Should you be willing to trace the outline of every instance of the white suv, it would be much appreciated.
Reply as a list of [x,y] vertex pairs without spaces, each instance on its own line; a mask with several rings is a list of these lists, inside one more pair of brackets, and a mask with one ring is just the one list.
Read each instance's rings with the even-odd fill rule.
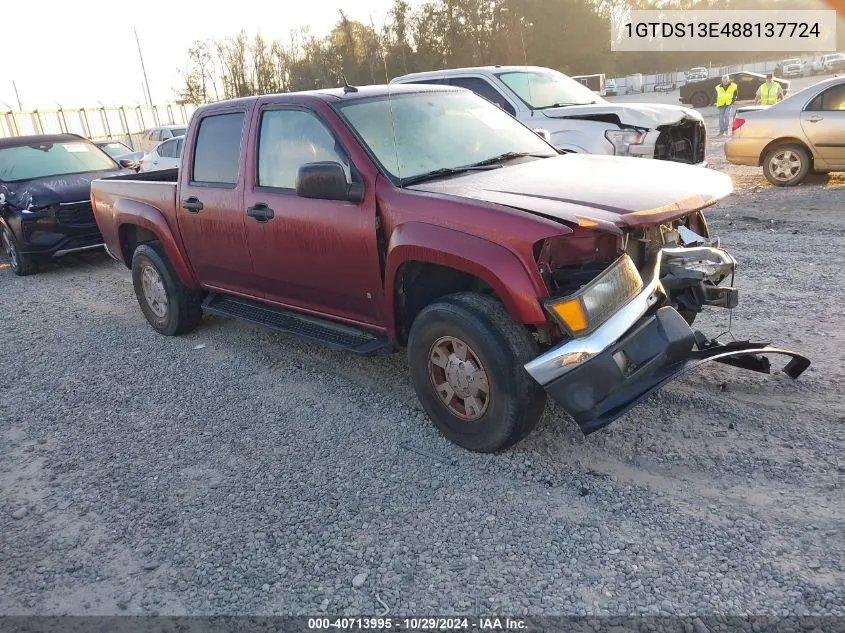
[[834,53],[832,54],[824,55],[822,59],[822,64],[823,72],[828,73],[832,73],[845,71],[845,54],[841,53]]
[[184,135],[186,131],[186,125],[165,125],[152,128],[145,132],[139,144],[141,150],[146,153],[150,152],[158,145],[162,142],[172,138]]
[[444,70],[411,74],[393,79],[391,83],[448,85],[468,89],[496,104],[528,127],[549,136],[551,144],[560,150],[583,153],[655,158],[691,164],[704,164],[705,130],[702,116],[694,110],[677,105],[609,102],[572,78],[552,69],[529,66],[489,66]]

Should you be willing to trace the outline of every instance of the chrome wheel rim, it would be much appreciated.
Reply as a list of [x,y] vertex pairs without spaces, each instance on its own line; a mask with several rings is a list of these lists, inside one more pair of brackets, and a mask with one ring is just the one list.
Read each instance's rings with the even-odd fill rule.
[[802,167],[802,158],[798,153],[792,150],[786,149],[775,152],[769,160],[769,169],[774,178],[779,181],[787,181],[792,179],[795,175],[799,173]]
[[7,255],[10,261],[10,263],[13,269],[17,269],[18,265],[18,255],[15,246],[10,237],[7,230],[2,230],[2,242],[3,248]]
[[456,417],[469,422],[474,422],[480,419],[487,410],[490,400],[490,388],[486,371],[474,351],[463,341],[457,337],[445,336],[435,341],[431,347],[428,358],[428,370],[431,383],[440,400]]
[[163,319],[167,314],[169,304],[166,290],[159,272],[152,265],[144,265],[141,272],[141,283],[143,296],[148,306],[155,316]]

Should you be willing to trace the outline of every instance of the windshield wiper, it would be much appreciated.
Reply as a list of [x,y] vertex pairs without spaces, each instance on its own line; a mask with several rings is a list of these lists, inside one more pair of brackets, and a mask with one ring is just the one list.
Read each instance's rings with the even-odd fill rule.
[[541,154],[526,152],[507,152],[470,165],[467,167],[481,167],[491,165],[499,164],[513,159],[525,157],[545,158],[551,157]]
[[595,100],[590,102],[580,102],[556,103],[539,109],[546,109],[559,107],[578,106],[591,105],[599,103]]
[[442,177],[463,173],[469,171],[482,171],[499,168],[501,165],[486,164],[486,160],[484,164],[476,164],[458,167],[441,168],[425,173],[401,179],[400,186],[404,186],[418,183]]

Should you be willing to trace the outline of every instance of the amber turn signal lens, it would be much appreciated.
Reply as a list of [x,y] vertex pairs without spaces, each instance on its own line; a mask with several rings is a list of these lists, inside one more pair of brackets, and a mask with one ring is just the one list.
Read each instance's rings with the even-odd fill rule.
[[582,303],[580,299],[573,299],[568,301],[553,305],[552,309],[573,333],[577,333],[588,329],[588,324],[585,312]]

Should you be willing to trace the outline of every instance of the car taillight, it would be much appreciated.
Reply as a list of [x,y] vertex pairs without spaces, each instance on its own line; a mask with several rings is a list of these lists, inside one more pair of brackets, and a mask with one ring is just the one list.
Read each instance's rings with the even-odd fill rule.
[[733,121],[732,127],[732,131],[735,131],[741,127],[745,122],[745,120],[741,118],[735,118]]

